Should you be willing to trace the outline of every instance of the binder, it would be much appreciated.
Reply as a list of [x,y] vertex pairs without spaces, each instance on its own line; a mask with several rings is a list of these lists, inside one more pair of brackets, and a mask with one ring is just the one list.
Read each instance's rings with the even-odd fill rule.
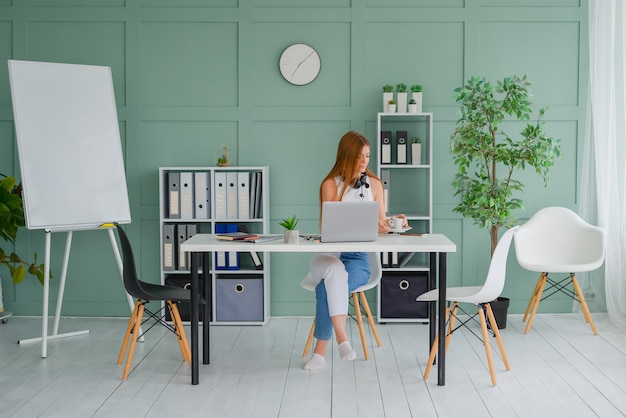
[[256,207],[256,191],[257,177],[256,172],[252,172],[250,175],[249,198],[249,214],[251,218],[257,218],[258,216],[255,209]]
[[[227,253],[223,251],[216,251],[215,254],[215,268],[218,270],[225,270],[227,267]],[[215,226],[215,234],[222,233],[227,233],[227,224],[223,223],[216,223]],[[225,174],[224,172],[219,174]]]
[[398,252],[393,252],[392,251],[390,259],[391,258],[390,266],[393,268],[398,268],[399,266],[398,256]]
[[175,238],[175,224],[164,224],[162,233],[163,253],[163,271],[171,271],[175,270],[176,263],[175,256],[175,250],[174,246]]
[[407,131],[396,131],[396,164],[407,164]]
[[226,186],[226,172],[215,172],[215,182],[214,186],[215,194],[215,219],[226,219],[227,213]]
[[227,219],[238,219],[238,204],[237,183],[238,179],[237,176],[238,172],[230,171],[226,173],[226,197],[227,201],[226,205]]
[[391,131],[381,131],[381,164],[391,164]]
[[195,204],[194,219],[209,219],[210,195],[210,174],[207,172],[194,172],[194,198]]
[[263,192],[262,187],[263,181],[262,176],[262,172],[257,172],[255,173],[257,178],[255,190],[255,217],[259,219],[262,215],[261,211],[262,195]]
[[249,185],[249,180],[250,174],[247,172],[238,172],[237,175],[238,179],[237,183],[238,203],[238,217],[241,219],[249,219],[250,217],[249,204],[250,206],[249,197],[250,192]]
[[168,218],[173,219],[180,219],[180,172],[167,172],[168,196]]
[[180,250],[180,245],[187,239],[186,224],[176,224],[176,250],[178,254],[178,261],[177,270],[186,270],[188,265],[187,260],[186,254]]
[[239,270],[239,253],[236,251],[229,251],[227,255],[227,269],[230,270]]
[[194,199],[193,172],[180,172],[180,219],[185,220],[189,220],[193,219],[194,207]]
[[262,270],[263,268],[263,264],[259,255],[256,251],[252,251],[249,253],[252,259],[254,266],[256,270]]
[[381,252],[381,266],[384,268],[389,267],[389,252]]
[[398,267],[400,268],[405,266],[415,253],[413,252],[409,252],[407,253],[403,253],[399,258]]
[[390,175],[390,170],[386,169],[382,169],[384,170],[381,170],[381,180],[383,184],[383,189],[384,191],[383,196],[385,212],[388,216],[389,212],[389,197]]

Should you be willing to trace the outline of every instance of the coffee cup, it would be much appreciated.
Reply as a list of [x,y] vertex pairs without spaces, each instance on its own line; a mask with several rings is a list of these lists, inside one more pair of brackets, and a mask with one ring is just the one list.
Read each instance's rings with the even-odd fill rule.
[[403,227],[403,218],[393,217],[388,220],[390,228],[393,230],[401,230]]

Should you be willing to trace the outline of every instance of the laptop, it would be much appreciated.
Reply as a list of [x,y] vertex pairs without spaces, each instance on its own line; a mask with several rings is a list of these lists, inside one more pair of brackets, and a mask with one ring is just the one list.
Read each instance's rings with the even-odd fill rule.
[[380,206],[379,202],[374,201],[356,202],[342,202],[322,202],[322,209],[321,242],[365,242],[376,241],[378,236],[378,214]]

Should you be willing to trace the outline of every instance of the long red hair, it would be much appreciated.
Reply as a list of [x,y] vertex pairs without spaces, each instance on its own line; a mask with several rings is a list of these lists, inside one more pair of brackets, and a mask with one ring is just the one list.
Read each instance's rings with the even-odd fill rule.
[[[364,147],[369,146],[371,150],[370,142],[365,136],[355,131],[348,131],[339,141],[335,163],[333,167],[323,180],[322,185],[327,179],[339,176],[343,183],[343,187],[340,193],[342,197],[348,187],[353,187],[361,173],[356,174],[359,166],[361,154]],[[366,171],[367,176],[378,179],[378,178],[367,166]],[[322,188],[320,185],[320,209],[322,200]]]

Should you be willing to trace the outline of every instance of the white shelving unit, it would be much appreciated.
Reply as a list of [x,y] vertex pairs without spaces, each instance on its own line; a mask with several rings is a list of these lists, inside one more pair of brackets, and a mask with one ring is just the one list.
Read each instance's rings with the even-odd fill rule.
[[[182,231],[187,231],[187,226],[192,225],[190,232],[214,233],[227,228],[265,234],[269,233],[269,166],[247,167],[159,167],[159,175],[160,261],[162,282],[178,286],[186,286],[190,281],[190,274],[186,260],[178,253],[178,243],[192,235],[183,235]],[[212,254],[210,269],[212,292],[211,324],[232,325],[265,325],[270,319],[269,292],[269,278],[270,258],[268,253],[255,253],[262,264],[257,267],[251,254],[254,250],[252,246],[248,250],[232,254],[220,254],[221,260],[237,260],[236,264],[227,262],[223,268],[217,261],[218,254]],[[235,189],[240,186],[238,182],[248,180],[248,213],[242,210],[243,216],[237,210],[235,215],[222,205],[235,203],[239,206],[239,194],[235,200],[231,195],[218,197],[219,192],[215,181],[227,175],[229,182],[234,179],[239,179]],[[206,191],[207,201],[204,209],[185,211],[183,207],[190,204],[195,208],[202,198],[197,199],[194,187],[180,180],[178,194],[174,191],[174,201],[170,203],[170,174],[192,173],[191,178],[196,178],[194,173],[198,173],[200,179],[204,178],[207,184]],[[178,305],[184,320],[190,310],[188,305]],[[255,210],[249,203],[259,201]],[[226,214],[220,214],[220,209],[226,209]],[[178,214],[175,212],[178,201]],[[244,193],[245,187],[239,191]]]
[[[402,213],[406,215],[412,229],[410,233],[432,233],[432,194],[433,113],[377,113],[377,173],[383,181],[385,188],[387,215],[392,215]],[[401,253],[388,255],[389,266],[383,266],[383,276],[378,287],[377,310],[379,323],[392,322],[428,322],[427,303],[415,303],[415,298],[427,289],[429,268],[428,254],[413,254]],[[411,142],[414,137],[419,137],[421,141],[421,161],[412,161]],[[405,136],[401,133],[405,131],[406,158],[398,157],[398,136]],[[383,131],[390,135],[389,148],[383,151]]]

